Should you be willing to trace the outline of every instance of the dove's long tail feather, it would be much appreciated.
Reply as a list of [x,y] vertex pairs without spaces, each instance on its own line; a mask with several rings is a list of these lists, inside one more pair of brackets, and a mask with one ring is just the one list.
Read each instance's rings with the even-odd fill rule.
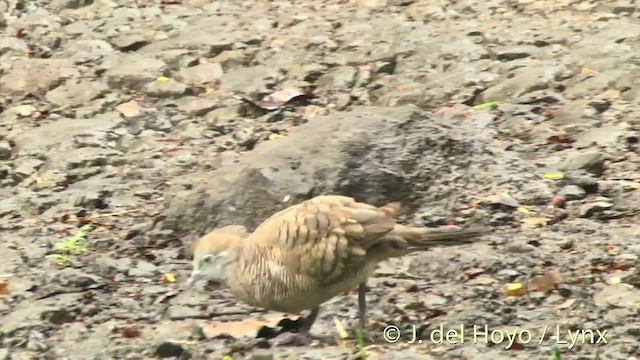
[[406,241],[408,249],[426,249],[439,246],[454,246],[462,244],[472,243],[480,240],[481,236],[487,233],[487,229],[482,227],[471,227],[458,229],[448,228],[420,228],[397,225],[392,232]]
[[448,228],[420,228],[396,224],[393,230],[382,238],[371,251],[371,257],[384,259],[403,256],[416,251],[424,251],[435,247],[450,246],[454,246],[476,242],[481,240],[483,234],[487,233],[488,229],[478,226],[458,229]]

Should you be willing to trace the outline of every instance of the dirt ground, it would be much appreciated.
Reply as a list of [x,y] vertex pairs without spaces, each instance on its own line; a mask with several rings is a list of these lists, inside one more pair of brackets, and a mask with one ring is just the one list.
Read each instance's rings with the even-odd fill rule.
[[[638,147],[640,133],[640,12],[635,1],[508,0],[206,1],[196,0],[1,0],[0,9],[0,359],[332,359],[382,358],[433,359],[635,359],[640,357],[640,181]],[[190,242],[219,225],[240,224],[253,228],[275,211],[320,194],[342,194],[375,204],[402,200],[407,210],[402,221],[424,226],[479,223],[493,229],[482,243],[427,252],[382,264],[368,285],[371,343],[362,341],[351,332],[357,315],[354,291],[326,302],[312,332],[319,339],[307,347],[288,347],[261,326],[281,329],[298,315],[264,312],[239,303],[223,288],[190,288],[185,285],[191,266],[185,250]]]

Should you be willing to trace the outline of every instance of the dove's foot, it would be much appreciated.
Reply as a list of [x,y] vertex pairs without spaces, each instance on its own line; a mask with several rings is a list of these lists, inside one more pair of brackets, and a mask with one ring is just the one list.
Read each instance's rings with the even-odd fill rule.
[[288,346],[299,347],[310,346],[314,342],[321,342],[320,338],[318,338],[305,331],[294,333],[283,333],[274,339],[274,345],[279,346]]

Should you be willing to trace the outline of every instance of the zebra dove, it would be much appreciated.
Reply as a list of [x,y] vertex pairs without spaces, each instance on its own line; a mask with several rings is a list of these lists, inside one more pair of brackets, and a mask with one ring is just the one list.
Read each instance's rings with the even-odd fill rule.
[[358,286],[359,321],[364,330],[366,323],[366,280],[381,261],[438,246],[447,246],[475,242],[486,230],[476,227],[454,229],[448,228],[420,228],[397,224],[396,218],[400,209],[400,203],[391,203],[381,207],[377,207],[343,196],[330,195],[315,197],[276,213],[263,222],[249,235],[242,226],[234,225],[215,230],[197,240],[193,245],[193,270],[188,282],[192,284],[203,279],[227,285],[236,298],[252,306],[287,313],[298,313],[304,310],[311,310],[310,314],[303,322],[300,333],[306,337],[319,312],[320,305],[337,295]]

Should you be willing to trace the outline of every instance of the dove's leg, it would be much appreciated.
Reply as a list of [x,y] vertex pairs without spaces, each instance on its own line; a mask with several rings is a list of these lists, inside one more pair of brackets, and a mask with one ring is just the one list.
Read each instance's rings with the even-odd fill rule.
[[368,325],[366,309],[366,281],[359,284],[358,289],[358,305],[359,309],[358,313],[360,329],[364,340],[370,343],[374,343],[375,341],[373,334],[368,331]]
[[359,283],[358,292],[358,301],[359,311],[358,311],[360,326],[363,330],[367,330],[366,302],[366,282]]
[[277,346],[307,346],[316,338],[310,334],[310,329],[317,317],[319,313],[319,307],[313,308],[308,316],[302,319],[302,323],[299,328],[297,333],[292,333],[288,334],[276,343]]
[[308,335],[311,327],[314,323],[319,313],[319,307],[314,307],[311,311],[309,315],[305,318],[303,324],[300,329],[300,332],[306,335]]

